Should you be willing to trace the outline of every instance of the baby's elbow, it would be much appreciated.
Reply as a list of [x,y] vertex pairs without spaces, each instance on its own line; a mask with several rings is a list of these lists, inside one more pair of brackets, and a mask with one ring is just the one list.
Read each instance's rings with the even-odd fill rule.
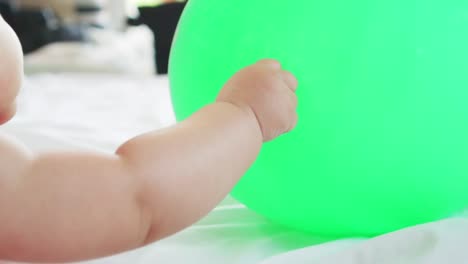
[[115,153],[120,159],[124,161],[128,164],[130,164],[134,166],[138,164],[141,159],[141,147],[138,141],[139,140],[131,139],[119,146],[115,152]]
[[116,155],[120,158],[124,158],[128,157],[129,153],[129,146],[128,142],[127,142],[119,146],[115,152]]
[[155,172],[149,173],[145,170],[145,166],[141,166],[140,162],[142,162],[135,151],[135,146],[130,143],[125,143],[117,149],[115,153],[123,164],[127,174],[138,182],[138,188],[136,196],[137,203],[140,211],[140,232],[139,247],[148,245],[162,238],[161,231],[161,217],[158,216],[159,208],[161,207],[160,203],[161,199],[158,199],[156,183],[151,181],[154,177]]
[[140,215],[140,228],[141,232],[140,239],[140,247],[145,246],[160,240],[170,235],[167,228],[164,223],[167,219],[163,217],[164,205],[154,194],[154,188],[143,188],[140,193],[139,198],[138,196]]

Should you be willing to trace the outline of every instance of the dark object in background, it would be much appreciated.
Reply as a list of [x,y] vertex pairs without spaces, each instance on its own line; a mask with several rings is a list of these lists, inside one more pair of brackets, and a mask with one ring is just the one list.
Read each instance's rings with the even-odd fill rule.
[[0,0],[0,13],[6,21],[11,20],[11,15],[13,12],[13,7],[11,3],[10,5],[10,2],[6,0]]
[[151,29],[155,37],[155,60],[158,74],[166,74],[168,71],[168,65],[170,52],[173,39],[176,29],[178,23],[186,4],[185,2],[180,2],[174,3],[165,4],[154,7],[143,7],[139,8],[140,16],[137,20],[129,22],[132,24],[145,24]]
[[84,26],[99,28],[103,29],[106,28],[106,22],[99,19],[100,15],[104,10],[103,9],[105,4],[94,1],[76,1],[74,13],[78,18],[78,23]]
[[7,23],[11,26],[18,36],[23,48],[23,52],[26,54],[34,51],[46,45],[54,42],[73,41],[84,41],[85,39],[83,29],[79,26],[69,26],[63,24],[51,9],[17,9],[8,1],[0,1],[0,13],[4,18]]
[[[85,32],[88,27],[103,27],[98,24],[89,24],[65,25],[56,15],[51,9],[18,9],[8,0],[0,0],[0,13],[18,35],[25,54],[32,52],[50,43],[69,41],[79,42],[86,41]],[[139,8],[140,16],[137,20],[129,20],[129,25],[136,25],[145,24],[151,29],[155,38],[154,50],[155,48],[155,62],[158,74],[166,74],[168,71],[168,66],[169,58],[172,42],[179,19],[187,2],[178,2],[165,4],[154,7],[143,7]],[[98,7],[83,5],[77,6],[76,12],[83,17],[93,17],[93,15],[102,10]]]

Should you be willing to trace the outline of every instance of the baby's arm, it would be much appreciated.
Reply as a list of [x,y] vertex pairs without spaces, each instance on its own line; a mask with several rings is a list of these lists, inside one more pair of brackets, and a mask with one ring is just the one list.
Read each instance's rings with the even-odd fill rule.
[[[257,65],[240,73],[230,81],[216,102],[202,109],[188,119],[170,128],[137,137],[122,145],[115,155],[83,153],[62,153],[42,155],[35,157],[5,140],[0,140],[0,258],[23,261],[70,261],[103,256],[138,247],[172,234],[192,224],[212,209],[231,189],[255,159],[260,149],[263,140],[272,138],[292,128],[295,122],[295,103],[292,91],[288,86],[296,86],[290,75],[283,72],[272,62]],[[241,88],[237,86],[246,84],[255,76],[255,87]],[[262,96],[266,91],[272,95]],[[272,102],[282,103],[272,106]]]
[[141,136],[123,145],[115,156],[86,153],[61,153],[44,155],[34,158],[19,152],[11,145],[0,146],[2,153],[2,167],[9,166],[9,175],[3,175],[0,179],[0,257],[26,261],[64,261],[95,257],[122,251],[171,234],[191,224],[215,206],[228,192],[254,159],[262,142],[261,134],[253,118],[232,105],[225,103],[217,103],[206,107],[186,121],[169,129]]

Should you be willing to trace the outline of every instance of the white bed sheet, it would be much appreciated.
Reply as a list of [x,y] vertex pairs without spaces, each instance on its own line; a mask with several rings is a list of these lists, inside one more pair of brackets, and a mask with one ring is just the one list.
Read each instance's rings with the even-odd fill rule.
[[[332,242],[329,238],[305,234],[279,227],[250,211],[229,197],[199,223],[169,238],[138,250],[102,259],[86,262],[90,264],[115,263],[202,263],[248,264],[313,263],[322,264],[393,263],[403,264],[468,263],[468,220],[461,217],[411,228],[370,240],[354,238]],[[0,128],[0,132],[13,136],[37,152],[56,150],[84,149],[111,152],[125,140],[140,133],[173,124],[174,120],[166,78],[147,78],[111,75],[96,75],[72,74],[46,75],[29,76],[19,97],[19,111],[17,117],[9,124]]]

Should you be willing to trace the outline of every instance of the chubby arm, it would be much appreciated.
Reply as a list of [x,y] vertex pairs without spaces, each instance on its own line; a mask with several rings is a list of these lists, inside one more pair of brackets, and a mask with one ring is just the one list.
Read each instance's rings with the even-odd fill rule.
[[213,208],[226,195],[254,161],[260,150],[262,142],[271,140],[293,128],[297,119],[296,111],[297,99],[294,93],[298,82],[291,74],[281,69],[281,65],[275,61],[265,60],[240,71],[224,86],[217,98],[217,102],[205,107],[186,120],[170,128],[139,136],[122,145],[113,155],[86,153],[56,153],[34,156],[7,139],[0,138],[0,259],[23,261],[56,262],[73,261],[105,256],[139,247],[170,235],[194,223]]
[[115,155],[108,155],[85,153],[52,153],[35,157],[4,139],[0,139],[0,258],[21,261],[72,261],[103,256],[135,248],[172,234],[192,224],[212,209],[226,195],[255,159],[262,145],[262,134],[253,112],[246,111],[230,103],[218,102],[204,108],[185,121],[170,128],[140,136],[129,141],[120,147]]

